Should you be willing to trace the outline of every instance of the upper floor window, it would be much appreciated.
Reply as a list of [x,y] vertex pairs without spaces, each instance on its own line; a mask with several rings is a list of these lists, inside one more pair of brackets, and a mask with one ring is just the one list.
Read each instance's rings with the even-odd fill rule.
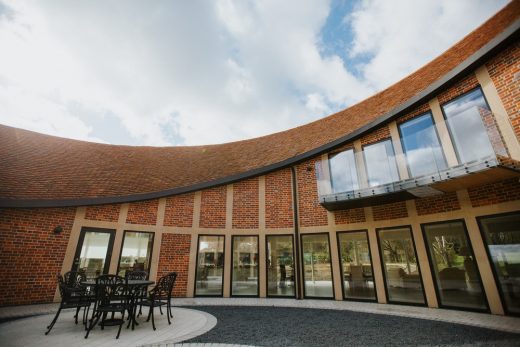
[[475,160],[481,159],[494,154],[483,120],[492,117],[491,112],[480,89],[476,89],[442,106],[447,121],[453,142],[460,162],[465,163]]
[[447,166],[439,139],[430,113],[425,114],[414,118],[401,124],[399,127],[404,152],[405,152],[410,173],[412,177],[416,177],[433,173],[447,168]]
[[385,140],[364,147],[364,153],[366,166],[368,177],[368,182],[371,187],[398,181],[399,180],[399,176],[395,159],[394,151],[390,140]]
[[351,191],[359,189],[357,173],[356,169],[354,151],[351,149],[342,152],[329,155],[329,164],[330,168],[332,192],[334,193]]

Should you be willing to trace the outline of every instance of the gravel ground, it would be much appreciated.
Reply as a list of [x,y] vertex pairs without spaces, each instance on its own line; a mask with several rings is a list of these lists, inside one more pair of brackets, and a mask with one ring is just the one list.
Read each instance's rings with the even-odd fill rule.
[[262,346],[400,346],[406,345],[437,346],[520,346],[520,334],[516,334],[457,324],[393,316],[345,311],[291,308],[231,306],[197,306],[196,309],[205,311],[218,318],[217,326],[207,333],[185,342],[240,344]]

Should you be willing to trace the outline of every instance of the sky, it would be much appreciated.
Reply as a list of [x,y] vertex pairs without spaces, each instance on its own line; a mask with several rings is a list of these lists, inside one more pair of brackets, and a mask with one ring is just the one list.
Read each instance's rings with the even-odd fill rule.
[[352,105],[400,80],[436,57],[476,28],[506,4],[506,0],[332,0],[254,0],[127,1],[85,0],[0,0],[0,123],[51,135],[110,144],[160,146],[212,144],[246,139],[284,130],[319,119]]

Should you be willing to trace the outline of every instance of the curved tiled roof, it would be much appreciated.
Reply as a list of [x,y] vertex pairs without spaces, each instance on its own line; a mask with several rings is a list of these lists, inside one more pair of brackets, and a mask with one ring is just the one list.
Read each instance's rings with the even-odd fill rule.
[[323,119],[292,129],[253,139],[216,145],[167,147],[140,147],[107,145],[60,138],[0,125],[0,206],[59,206],[131,201],[169,195],[230,182],[242,178],[257,175],[304,160],[353,139],[361,134],[427,100],[437,91],[494,52],[499,45],[509,39],[516,39],[520,20],[520,1],[513,1],[496,15],[440,56],[394,85],[355,105]]

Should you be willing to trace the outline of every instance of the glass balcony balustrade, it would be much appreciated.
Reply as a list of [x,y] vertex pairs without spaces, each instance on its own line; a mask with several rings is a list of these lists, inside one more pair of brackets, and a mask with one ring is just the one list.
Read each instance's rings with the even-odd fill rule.
[[362,151],[356,152],[352,149],[332,154],[316,162],[315,169],[320,203],[329,210],[375,205],[414,198],[431,196],[513,177],[520,177],[520,167],[519,162],[511,158],[495,117],[485,106],[475,104],[456,113],[445,112],[447,119],[439,123],[434,123],[429,113],[398,125],[400,136],[399,142],[395,143],[389,139],[365,146]]

